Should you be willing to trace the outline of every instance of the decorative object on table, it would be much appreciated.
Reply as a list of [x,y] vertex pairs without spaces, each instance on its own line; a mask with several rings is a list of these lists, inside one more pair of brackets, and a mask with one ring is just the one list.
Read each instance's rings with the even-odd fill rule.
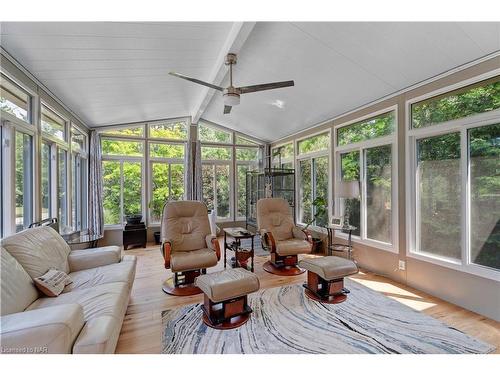
[[145,223],[141,222],[142,218],[142,214],[138,214],[134,215],[130,215],[126,216],[127,223],[123,231],[123,246],[125,251],[131,246],[141,246],[145,249],[147,242],[147,229]]
[[342,257],[330,256],[324,256],[326,257],[310,258],[304,259],[299,262],[299,266],[307,270],[307,283],[303,285],[305,289],[305,293],[307,297],[320,302],[327,303],[340,303],[345,301],[350,291],[344,287],[344,277],[358,273],[358,268],[355,263]]
[[[346,227],[343,223],[343,225],[330,225],[326,227],[328,235],[327,255],[334,255],[334,253],[339,253],[346,254],[348,260],[353,260],[352,255],[352,232],[358,228],[350,225]],[[336,230],[348,233],[347,243],[334,243],[335,231]]]
[[[241,227],[231,227],[223,229],[224,233],[224,269],[227,265],[227,250],[233,251],[234,255],[231,266],[234,268],[242,267],[243,268],[248,269],[248,261],[251,260],[250,271],[254,273],[254,241],[255,233],[249,231]],[[250,238],[251,243],[249,248],[246,248],[241,245],[241,240]],[[234,240],[230,242],[228,240],[228,236]]]
[[306,270],[297,267],[298,259],[298,254],[309,254],[312,250],[312,237],[308,232],[296,226],[288,203],[285,199],[279,198],[264,198],[257,201],[257,217],[258,229],[263,240],[263,246],[269,249],[272,258],[263,265],[264,270],[277,275],[286,276],[291,276],[303,273]]
[[340,216],[332,216],[330,224],[333,226],[343,226],[343,218]]
[[359,181],[355,180],[349,181],[342,181],[337,185],[336,194],[335,194],[337,198],[341,198],[345,199],[344,210],[344,215],[343,225],[346,229],[350,226],[349,221],[351,210],[351,204],[350,199],[355,199],[359,198],[360,193],[359,186]]
[[161,228],[161,251],[164,258],[164,267],[172,271],[173,275],[163,283],[162,289],[166,293],[178,296],[183,296],[199,294],[201,290],[193,284],[197,276],[206,273],[206,269],[217,265],[221,255],[218,239],[211,234],[207,206],[201,201],[171,201],[165,205],[162,217]]
[[446,325],[440,321],[369,288],[350,278],[345,278],[345,286],[351,290],[349,298],[342,304],[323,304],[304,297],[303,287],[298,284],[274,288],[262,289],[248,296],[248,304],[253,310],[248,323],[235,330],[220,330],[208,329],[202,321],[201,304],[189,305],[162,312],[162,353],[167,354],[303,354],[343,354],[396,353],[459,354],[488,353],[494,350],[493,346]]
[[282,198],[288,201],[293,218],[295,221],[295,170],[284,168],[267,168],[262,171],[248,171],[246,175],[246,227],[252,227],[257,228],[257,203],[260,199],[269,198],[266,193],[266,186],[270,186],[271,194],[271,198]]
[[195,279],[195,285],[201,289],[204,293],[204,304],[202,305],[203,317],[203,322],[210,327],[223,330],[235,328],[241,326],[247,322],[252,311],[247,302],[247,295],[256,291],[261,287],[257,276],[250,272],[241,268],[236,269],[230,269],[199,276]]

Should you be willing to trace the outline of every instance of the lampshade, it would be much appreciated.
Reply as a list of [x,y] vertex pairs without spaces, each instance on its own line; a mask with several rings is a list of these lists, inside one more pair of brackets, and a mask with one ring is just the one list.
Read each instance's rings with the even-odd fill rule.
[[341,198],[351,199],[354,198],[359,198],[360,193],[359,188],[359,183],[356,179],[355,181],[341,181],[337,186],[336,197]]

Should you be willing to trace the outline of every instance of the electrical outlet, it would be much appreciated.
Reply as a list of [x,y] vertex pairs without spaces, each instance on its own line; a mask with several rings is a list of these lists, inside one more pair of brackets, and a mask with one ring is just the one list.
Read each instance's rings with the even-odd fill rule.
[[406,262],[403,260],[399,260],[399,270],[400,270],[404,271],[406,266]]

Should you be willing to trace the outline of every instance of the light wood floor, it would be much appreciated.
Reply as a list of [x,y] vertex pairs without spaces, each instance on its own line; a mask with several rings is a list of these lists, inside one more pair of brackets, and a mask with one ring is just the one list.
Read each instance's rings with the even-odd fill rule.
[[[161,312],[170,308],[195,303],[202,302],[203,294],[187,297],[176,297],[165,294],[161,288],[162,282],[171,276],[171,272],[163,268],[163,259],[157,246],[152,245],[145,249],[135,249],[127,250],[125,254],[135,254],[138,258],[136,276],[129,304],[116,349],[116,353],[160,353],[161,347]],[[441,300],[378,275],[366,271],[352,277],[363,284],[413,308],[440,320],[453,327],[496,346],[496,353],[500,353],[500,323]],[[268,257],[255,257],[255,271],[261,281],[261,288],[269,288],[287,284],[300,283],[305,280],[305,274],[292,277],[279,277],[266,272],[262,269],[262,265]],[[222,269],[223,265],[220,261],[216,269]]]

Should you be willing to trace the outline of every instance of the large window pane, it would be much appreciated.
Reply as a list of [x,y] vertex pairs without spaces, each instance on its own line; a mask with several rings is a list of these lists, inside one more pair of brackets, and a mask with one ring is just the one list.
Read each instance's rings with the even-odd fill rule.
[[82,222],[83,200],[83,193],[82,189],[83,185],[82,180],[82,160],[80,156],[76,153],[72,153],[72,219],[72,226],[74,230],[78,230],[82,229]]
[[393,133],[395,128],[395,113],[392,111],[387,113],[365,120],[342,127],[337,130],[337,142],[339,146],[358,142],[385,136]]
[[133,156],[143,156],[143,142],[139,141],[129,141],[123,140],[109,139],[103,138],[101,141],[103,155],[110,155]]
[[9,113],[22,120],[29,123],[31,122],[30,115],[30,95],[2,74],[0,76],[0,110]]
[[290,143],[283,145],[273,149],[272,152],[272,162],[273,166],[275,166],[279,167],[283,160],[286,159],[293,158],[294,154],[294,145],[293,143]]
[[216,187],[217,209],[217,219],[228,219],[230,216],[230,169],[229,165],[215,165],[216,181]]
[[461,259],[461,193],[460,162],[460,133],[452,133],[444,135],[417,140],[417,212],[418,221],[417,226],[417,251],[424,252],[455,259]]
[[125,216],[138,214],[142,214],[142,166],[141,162],[137,162],[123,161],[123,211]]
[[125,128],[119,129],[108,129],[101,132],[102,134],[111,135],[117,135],[131,137],[143,137],[144,135],[144,127],[142,126],[138,126],[136,127]]
[[187,125],[183,120],[178,122],[163,122],[151,124],[149,126],[149,138],[158,138],[173,139],[186,140],[188,135]]
[[203,200],[206,205],[209,211],[215,210],[215,176],[214,178],[215,169],[214,171],[215,166],[211,164],[203,164],[202,169],[202,188]]
[[326,134],[322,134],[308,138],[303,140],[298,143],[298,148],[299,154],[302,154],[310,152],[325,150],[329,148],[330,142],[330,138],[328,133],[324,133]]
[[384,146],[376,147],[365,150],[366,190],[366,234],[367,238],[387,243],[391,243],[392,234],[391,203],[392,167],[392,154],[390,144]]
[[201,149],[201,158],[205,160],[230,160],[231,158],[231,147],[216,147],[202,146]]
[[492,268],[500,269],[500,123],[475,129],[469,130],[470,186],[470,262]]
[[227,131],[222,130],[199,121],[198,128],[198,132],[199,140],[203,142],[227,143],[232,143],[232,133]]
[[121,167],[119,161],[102,161],[103,169],[103,197],[104,219],[104,224],[119,224],[122,222],[121,215]]
[[466,87],[451,94],[447,93],[412,105],[411,111],[412,115],[412,128],[420,128],[429,126],[444,122],[461,118],[498,109],[500,108],[500,84],[499,77],[490,80]]
[[62,140],[65,140],[66,122],[63,118],[47,107],[42,104],[41,127],[43,133],[49,134],[53,136]]
[[258,145],[257,143],[250,140],[246,138],[242,137],[238,135],[237,134],[235,144],[238,145],[253,145],[257,146]]
[[250,161],[258,161],[259,157],[259,149],[257,148],[236,148],[236,158],[237,160]]
[[[360,181],[360,155],[359,151],[350,152],[341,154],[341,181]],[[356,230],[352,231],[353,236],[354,235],[360,236],[360,198],[351,198],[347,199],[344,199],[344,212],[348,212],[349,224],[356,227]]]
[[152,163],[151,168],[152,190],[152,200],[149,205],[151,212],[151,222],[160,222],[161,216],[163,212],[163,207],[167,200],[182,200],[184,196],[184,164]]
[[85,135],[81,133],[77,130],[73,128],[71,132],[71,143],[72,151],[80,152],[85,150]]
[[312,187],[311,183],[312,167],[310,158],[299,162],[299,223],[309,223],[312,217]]
[[246,173],[249,169],[249,165],[237,165],[237,217],[246,217]]
[[17,232],[26,228],[32,223],[33,191],[33,180],[32,176],[33,158],[32,136],[16,131],[15,140],[15,205],[16,209],[15,214],[16,232]]
[[67,152],[62,149],[58,149],[57,156],[58,154],[58,217],[60,230],[64,228],[67,225],[68,221],[67,196],[67,172],[68,172],[66,156]]
[[177,158],[184,159],[185,148],[184,144],[178,144],[156,143],[150,143],[150,158]]
[[42,214],[42,220],[51,217],[51,146],[43,141],[41,149],[41,192]]
[[[328,156],[313,158],[314,174],[314,189],[313,202],[316,198],[320,198],[324,199],[325,203],[328,204],[328,185],[329,167]],[[318,215],[316,219],[314,224],[318,226],[324,226],[328,225],[328,212],[326,209],[322,214]],[[317,213],[318,207],[313,207],[315,213]]]

